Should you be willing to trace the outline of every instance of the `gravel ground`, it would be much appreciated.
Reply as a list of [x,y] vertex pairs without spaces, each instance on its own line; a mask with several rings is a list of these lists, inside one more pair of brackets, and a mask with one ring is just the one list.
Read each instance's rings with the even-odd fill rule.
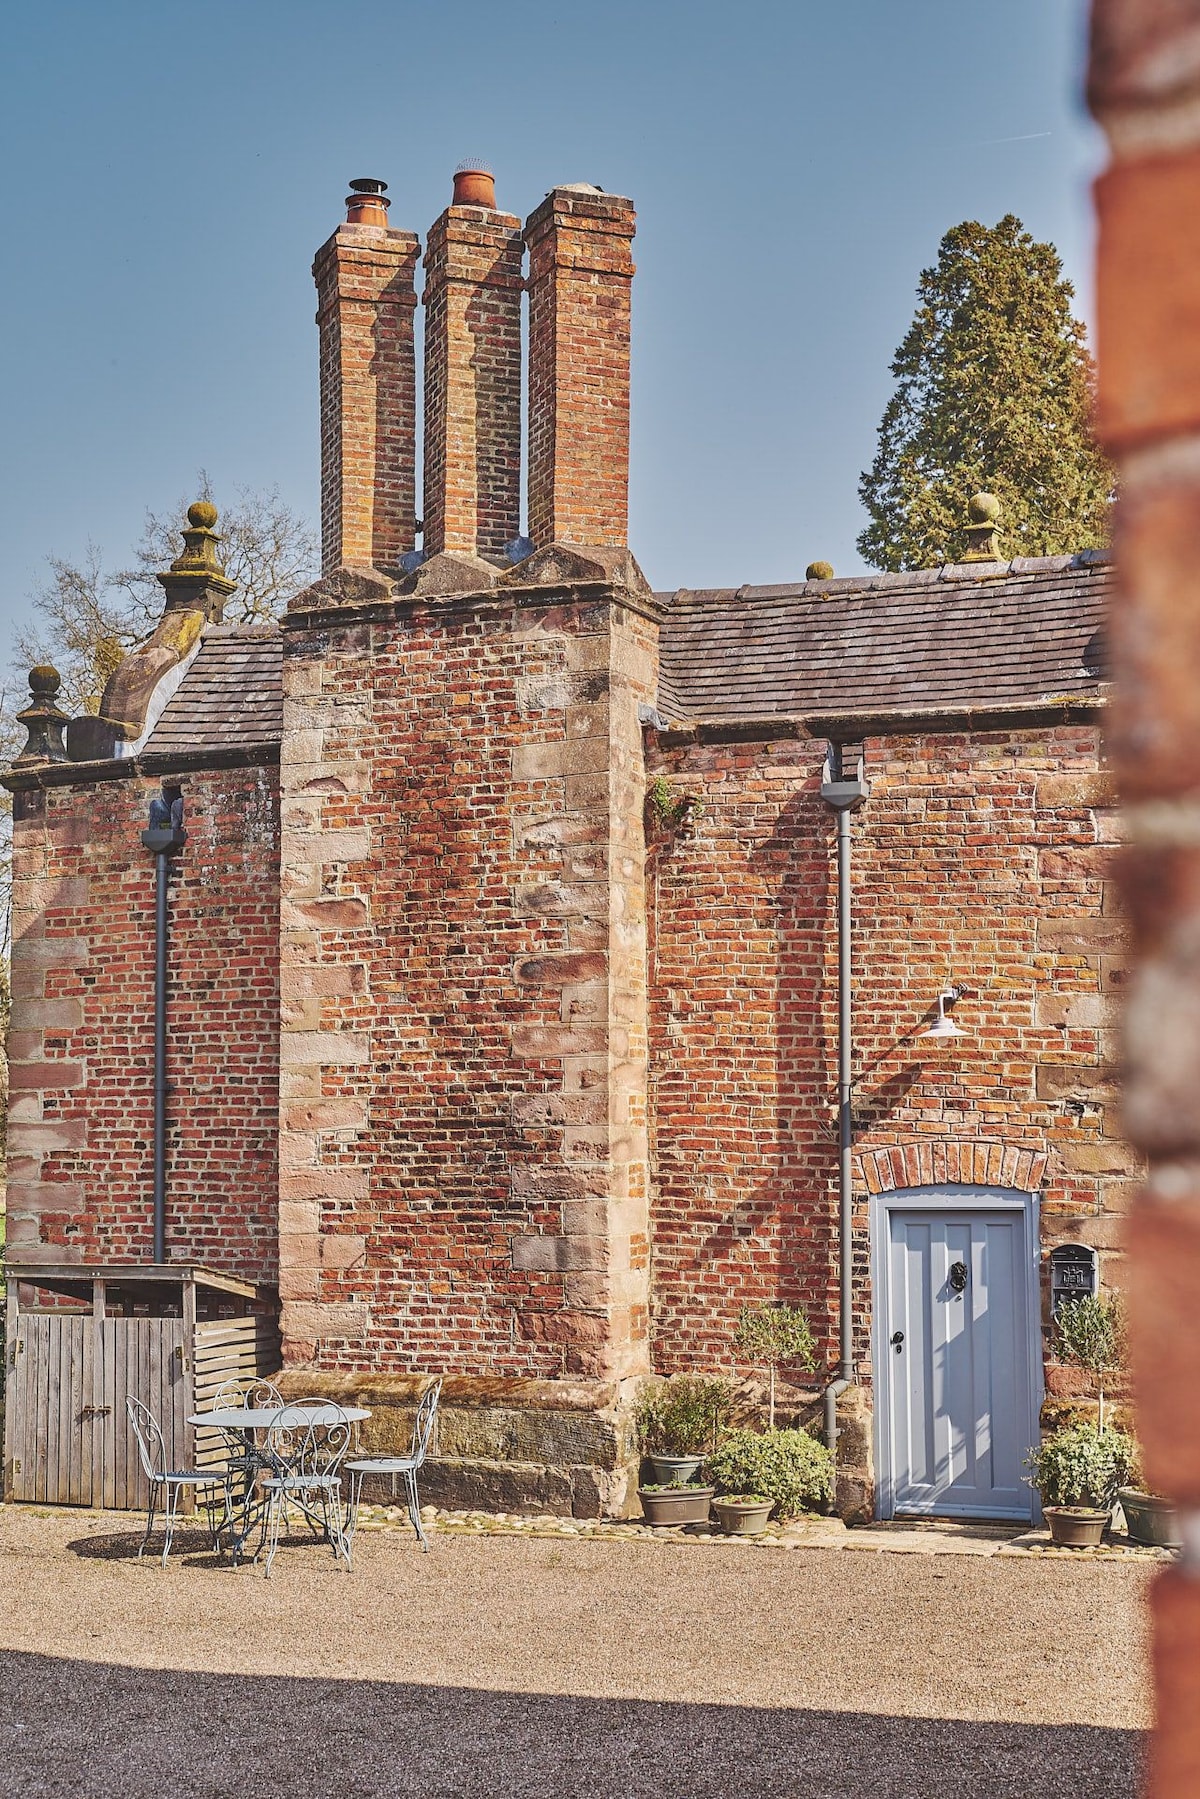
[[611,1793],[711,1799],[879,1795],[879,1799],[1133,1796],[1148,1711],[1142,1600],[1151,1570],[1144,1562],[993,1555],[850,1554],[816,1546],[769,1555],[740,1544],[442,1534],[422,1556],[408,1532],[363,1531],[350,1575],[309,1542],[284,1545],[270,1583],[253,1566],[234,1571],[209,1554],[198,1532],[182,1532],[170,1569],[134,1559],[138,1537],[130,1517],[0,1507],[5,1596],[0,1623],[0,1793],[18,1795],[316,1795],[428,1799]]

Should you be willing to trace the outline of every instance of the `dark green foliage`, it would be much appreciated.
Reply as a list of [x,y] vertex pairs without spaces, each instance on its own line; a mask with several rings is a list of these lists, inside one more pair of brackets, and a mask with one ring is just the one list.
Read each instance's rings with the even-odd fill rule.
[[870,565],[895,571],[957,561],[967,547],[962,532],[971,495],[985,490],[1000,499],[1000,553],[1006,558],[1070,553],[1107,543],[1114,474],[1090,434],[1093,370],[1083,327],[1071,314],[1073,287],[1064,277],[1055,246],[1036,242],[1011,213],[992,228],[968,220],[942,238],[937,265],[921,272],[916,316],[891,366],[898,386],[882,417],[875,460],[858,488],[871,521],[856,542]]
[[1105,1510],[1111,1508],[1118,1488],[1125,1483],[1137,1463],[1136,1445],[1127,1434],[1114,1430],[1098,1431],[1089,1424],[1076,1424],[1056,1431],[1030,1451],[1025,1461],[1030,1470],[1028,1482],[1037,1490],[1046,1506],[1093,1506]]
[[752,1494],[772,1498],[780,1518],[828,1505],[834,1494],[834,1462],[830,1450],[803,1430],[772,1430],[760,1433],[746,1428],[731,1430],[707,1461],[705,1467],[720,1494]]
[[635,1419],[640,1447],[647,1453],[680,1456],[706,1453],[714,1447],[727,1420],[731,1401],[730,1384],[720,1379],[702,1379],[679,1376],[664,1383],[646,1388],[639,1398]]

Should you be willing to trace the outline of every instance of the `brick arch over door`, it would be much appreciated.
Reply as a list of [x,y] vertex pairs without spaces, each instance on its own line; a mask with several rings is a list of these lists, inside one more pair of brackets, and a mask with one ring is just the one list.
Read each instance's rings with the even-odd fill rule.
[[861,1152],[857,1157],[860,1175],[868,1193],[873,1194],[902,1189],[958,1184],[1009,1188],[1021,1192],[1036,1192],[1044,1178],[1048,1154],[994,1140],[972,1138],[968,1139],[922,1139]]

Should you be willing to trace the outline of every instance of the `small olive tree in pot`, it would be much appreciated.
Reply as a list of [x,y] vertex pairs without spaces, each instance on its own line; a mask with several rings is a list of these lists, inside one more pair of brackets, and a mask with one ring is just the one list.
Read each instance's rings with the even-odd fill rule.
[[815,1348],[806,1316],[802,1310],[784,1305],[742,1306],[733,1335],[733,1343],[750,1365],[765,1369],[768,1374],[768,1428],[773,1430],[775,1425],[775,1398],[777,1369],[786,1364],[794,1364],[811,1371],[815,1366]]

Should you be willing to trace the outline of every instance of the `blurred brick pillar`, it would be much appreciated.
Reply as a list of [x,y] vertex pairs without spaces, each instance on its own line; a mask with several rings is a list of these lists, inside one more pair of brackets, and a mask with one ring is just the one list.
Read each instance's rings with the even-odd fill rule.
[[1117,532],[1120,589],[1111,624],[1119,695],[1109,740],[1131,831],[1124,886],[1134,931],[1137,965],[1126,1011],[1126,1121],[1130,1136],[1151,1156],[1151,1176],[1130,1221],[1129,1279],[1138,1416],[1148,1483],[1177,1498],[1192,1542],[1180,1567],[1159,1579],[1153,1596],[1158,1720],[1149,1790],[1154,1799],[1194,1799],[1200,1792],[1200,3],[1196,0],[1094,0],[1089,91],[1092,108],[1108,134],[1113,163],[1097,185],[1100,232],[1098,295],[1101,435],[1118,464],[1121,494]]

